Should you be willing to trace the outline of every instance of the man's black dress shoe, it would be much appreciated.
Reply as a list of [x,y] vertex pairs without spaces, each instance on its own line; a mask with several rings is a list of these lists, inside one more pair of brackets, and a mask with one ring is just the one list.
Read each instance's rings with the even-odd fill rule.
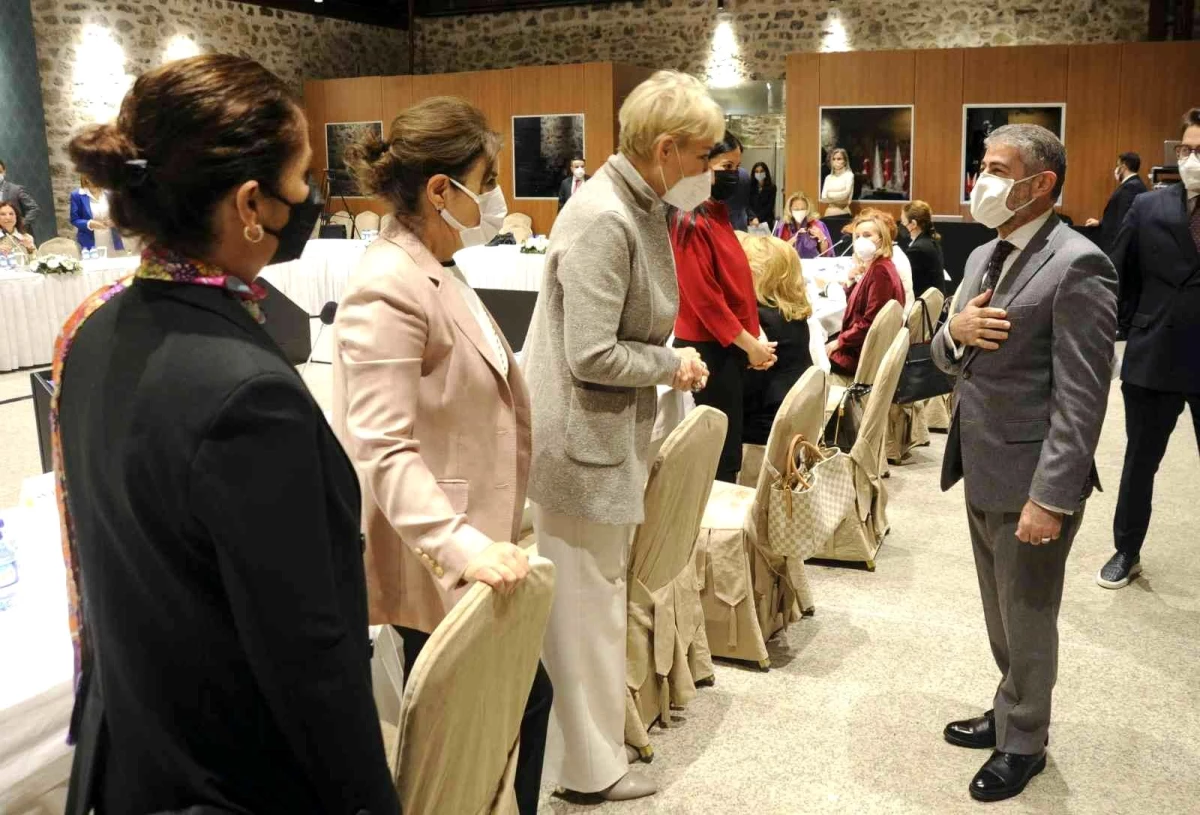
[[1042,751],[1034,755],[1026,755],[1003,752],[996,750],[971,781],[969,791],[973,799],[987,802],[1004,800],[1020,794],[1032,778],[1043,771],[1046,765],[1046,752]]
[[944,737],[946,741],[957,746],[975,749],[994,749],[997,743],[994,716],[994,710],[988,710],[983,716],[966,720],[952,722],[944,728]]

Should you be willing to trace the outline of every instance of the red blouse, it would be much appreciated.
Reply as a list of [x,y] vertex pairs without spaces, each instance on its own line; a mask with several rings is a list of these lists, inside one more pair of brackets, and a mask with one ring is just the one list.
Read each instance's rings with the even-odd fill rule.
[[842,331],[838,336],[838,347],[830,356],[830,360],[844,370],[855,371],[868,330],[879,311],[891,300],[896,300],[902,304],[906,301],[903,286],[891,259],[878,258],[849,291],[847,306],[844,314]]
[[675,326],[676,338],[696,342],[717,342],[727,348],[744,329],[756,338],[760,331],[756,296],[751,268],[730,223],[728,210],[724,203],[711,200],[705,204],[706,214],[696,214],[694,225],[672,226],[671,235],[676,265],[680,304]]

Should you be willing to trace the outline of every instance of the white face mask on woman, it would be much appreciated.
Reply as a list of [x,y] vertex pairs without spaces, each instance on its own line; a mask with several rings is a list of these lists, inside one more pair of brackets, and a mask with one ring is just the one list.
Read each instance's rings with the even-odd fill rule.
[[[664,202],[681,210],[691,212],[711,197],[713,179],[711,170],[706,170],[699,174],[691,176],[683,176],[682,162],[677,146],[674,146],[681,176],[680,180],[665,191],[661,198]],[[665,174],[660,166],[660,179],[666,189]]]
[[754,178],[760,183],[766,181],[766,174],[760,171],[754,173]]
[[804,224],[808,214],[808,210],[791,210],[791,214],[794,222],[797,226]]
[[863,264],[868,263],[874,259],[878,253],[879,249],[874,240],[868,237],[862,236],[855,239],[853,246],[855,255]]
[[481,195],[476,194],[454,179],[449,180],[472,199],[479,208],[481,216],[479,225],[472,227],[465,226],[454,217],[446,207],[441,210],[441,217],[451,226],[458,231],[464,248],[488,243],[498,234],[507,215],[507,208],[503,193],[499,186]]
[[979,175],[971,195],[971,214],[976,221],[991,229],[995,229],[1006,223],[1018,212],[1033,203],[1033,198],[1016,209],[1010,209],[1007,204],[1008,197],[1015,184],[1024,182],[1034,178],[1038,173],[1019,180],[1003,178],[984,172]]

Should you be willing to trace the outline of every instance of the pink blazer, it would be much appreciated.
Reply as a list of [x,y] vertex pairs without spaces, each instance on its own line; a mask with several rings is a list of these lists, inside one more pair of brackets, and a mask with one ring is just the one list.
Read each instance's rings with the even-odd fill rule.
[[452,271],[444,269],[414,234],[394,224],[367,249],[349,282],[335,320],[334,428],[358,470],[363,492],[363,523],[366,540],[365,562],[371,624],[397,624],[430,633],[464,592],[463,572],[469,560],[494,541],[517,541],[527,486],[531,443],[529,398],[526,385],[507,342],[502,342],[509,361],[509,377],[503,377],[493,350],[457,288]]

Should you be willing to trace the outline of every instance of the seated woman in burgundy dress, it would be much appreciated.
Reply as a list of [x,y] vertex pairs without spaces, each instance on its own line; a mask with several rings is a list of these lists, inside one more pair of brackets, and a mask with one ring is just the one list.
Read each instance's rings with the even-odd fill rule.
[[903,286],[892,260],[892,243],[890,231],[875,215],[864,213],[854,220],[853,227],[855,264],[847,288],[847,303],[841,332],[826,345],[833,373],[850,377],[854,376],[867,332],[879,311],[892,299],[904,304],[905,294]]

